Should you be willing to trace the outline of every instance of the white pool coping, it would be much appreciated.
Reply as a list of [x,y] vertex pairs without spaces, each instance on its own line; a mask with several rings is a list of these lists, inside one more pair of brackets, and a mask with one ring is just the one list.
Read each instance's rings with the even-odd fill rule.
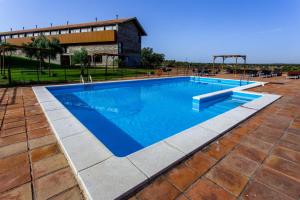
[[[117,157],[99,140],[49,92],[46,88],[51,86],[41,86],[33,87],[33,90],[56,136],[58,141],[72,168],[85,194],[88,199],[101,199],[101,200],[122,198],[137,188],[195,151],[201,148],[238,124],[281,97],[282,96],[262,93],[246,92],[242,90],[266,84],[262,82],[255,82],[255,83],[231,89],[230,90],[253,94],[261,95],[261,97],[208,120],[154,144],[129,155],[125,157]],[[136,80],[110,81],[111,82],[116,82],[135,81]],[[193,98],[199,98],[209,94],[204,94]],[[224,92],[228,90],[223,90],[214,93]],[[107,83],[109,82],[99,82],[96,84]],[[152,79],[138,79],[141,80],[154,80]],[[166,77],[169,78],[179,78],[177,77]],[[157,79],[167,79],[165,77]],[[72,86],[77,84],[68,84]]]

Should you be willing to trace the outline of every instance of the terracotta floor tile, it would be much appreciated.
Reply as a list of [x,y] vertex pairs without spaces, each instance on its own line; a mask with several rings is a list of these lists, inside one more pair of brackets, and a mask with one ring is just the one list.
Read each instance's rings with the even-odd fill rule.
[[257,172],[255,176],[255,180],[260,182],[270,187],[295,199],[299,199],[300,197],[300,182],[298,182],[282,174],[275,171],[270,168],[264,167]]
[[300,164],[300,152],[294,151],[293,150],[278,146],[273,149],[272,154],[273,154],[279,157],[295,162],[299,164]]
[[239,173],[238,172],[220,165],[215,165],[205,176],[208,178],[212,181],[224,188],[228,191],[237,196],[239,195],[245,186],[248,181],[248,178]]
[[26,123],[29,124],[39,123],[43,123],[47,121],[46,116],[45,118],[44,114],[39,114],[41,115],[37,115],[26,117]]
[[7,171],[15,167],[17,167],[28,164],[29,162],[28,156],[27,152],[23,153],[22,153],[15,155],[0,159],[0,174],[2,174]]
[[18,127],[5,130],[1,130],[0,135],[2,137],[13,135],[26,132],[26,130],[25,126],[22,126]]
[[10,123],[14,122],[21,121],[25,120],[25,117],[5,117],[4,120],[3,124],[4,123]]
[[26,183],[26,184],[20,186],[1,194],[0,195],[0,200],[31,200],[32,198],[32,194],[31,185],[30,183]]
[[292,199],[285,195],[275,191],[264,185],[255,181],[251,183],[243,194],[242,197],[243,200],[292,200]]
[[68,166],[68,163],[63,154],[57,154],[50,157],[34,162],[32,167],[33,169],[33,179],[36,179],[40,177],[60,169],[64,168]]
[[218,141],[213,143],[201,151],[205,154],[209,156],[215,158],[213,159],[219,160],[221,158],[231,150],[232,150],[233,146],[233,142],[226,145],[222,144],[222,143]]
[[292,143],[296,145],[300,145],[300,136],[293,134],[287,134],[283,136],[282,139],[284,141],[286,141]]
[[27,131],[29,132],[36,129],[45,128],[49,127],[49,126],[48,122],[44,121],[46,122],[40,122],[31,124],[27,124]]
[[25,126],[25,120],[20,120],[22,121],[18,121],[9,123],[5,123],[2,125],[2,129],[4,130],[8,129],[15,128],[22,126]]
[[58,148],[57,144],[52,144],[50,145],[49,145],[42,147],[34,149],[30,152],[31,156],[32,163],[33,162],[35,162],[48,157],[56,154],[60,152],[59,148]]
[[276,156],[272,155],[266,160],[265,165],[286,175],[298,181],[300,181],[300,165],[296,164],[293,162],[285,160]]
[[136,196],[133,196],[128,199],[129,200],[138,200]]
[[52,134],[51,128],[49,127],[45,127],[43,128],[35,129],[27,132],[28,136],[29,139],[33,139],[41,137]]
[[7,112],[5,113],[5,117],[11,118],[24,117],[24,111],[19,111],[17,112]]
[[260,151],[255,148],[244,145],[240,145],[235,149],[234,148],[233,153],[239,154],[240,156],[244,156],[254,161],[258,162],[262,162],[265,158],[268,155]]
[[20,143],[11,144],[6,146],[0,147],[0,158],[2,158],[17,154],[27,151],[27,142],[18,142]]
[[300,134],[300,128],[288,128],[286,131],[289,133],[291,133],[299,136]]
[[280,142],[279,140],[278,146],[281,146],[295,151],[300,152],[300,145],[296,144],[286,141],[281,140]]
[[17,143],[26,141],[26,133],[21,133],[19,134],[18,134],[10,136],[4,137],[0,137],[0,147],[6,146],[8,145]]
[[189,199],[194,200],[234,200],[235,198],[234,196],[223,189],[219,186],[209,180],[204,178],[197,181],[186,193],[186,195]]
[[54,135],[50,135],[42,137],[41,137],[31,140],[29,140],[29,148],[32,149],[51,144],[56,143],[57,141]]
[[210,169],[216,162],[215,160],[206,155],[201,152],[195,153],[192,157],[185,161],[186,165],[190,167],[195,170],[198,174],[198,176],[200,176],[202,175]]
[[73,187],[73,188],[62,193],[54,197],[50,198],[50,200],[81,200],[83,199],[80,189],[77,187]]
[[249,146],[250,146],[259,150],[265,153],[268,153],[272,147],[273,145],[269,143],[263,141],[259,139],[257,139],[251,136],[247,136],[241,140],[241,144],[243,144]]
[[250,126],[246,123],[242,123],[242,124],[230,131],[230,133],[235,134],[242,135],[240,136],[248,135],[249,131],[253,130],[253,129],[248,127]]
[[34,181],[34,189],[35,197],[38,199],[46,199],[51,197],[62,192],[75,186],[77,183],[74,177],[70,168],[66,168],[60,170],[56,172],[40,178]]
[[260,139],[264,141],[272,144],[276,142],[284,133],[284,131],[273,128],[271,128],[263,125],[251,133],[252,136],[256,138]]
[[[30,181],[31,180],[30,171],[30,166],[27,154],[25,159],[23,154],[22,156],[13,156],[10,158],[2,159],[0,164],[1,168],[0,179],[0,193],[8,190],[21,185]],[[14,163],[17,165],[12,165],[12,163]]]
[[290,124],[292,120],[292,118],[284,116],[277,115],[273,117],[272,117],[268,120],[265,121],[265,124],[270,127],[278,128],[279,129],[283,129],[283,130],[287,128]]
[[[43,113],[41,107],[38,105],[34,105],[36,106],[31,106],[25,107],[25,112],[26,116],[31,116],[38,115]],[[34,108],[31,108],[32,107]]]
[[247,158],[236,154],[230,154],[224,158],[219,164],[227,167],[228,168],[232,168],[237,171],[249,177],[253,174],[258,167],[259,166],[258,163]]
[[198,177],[198,173],[185,165],[186,164],[180,164],[165,174],[166,179],[179,189],[181,191],[183,191],[193,183]]
[[235,141],[237,143],[239,143],[243,138],[244,137],[246,136],[241,134],[240,134],[237,132],[231,132],[227,134],[223,137],[228,139],[230,139],[228,140]]
[[180,192],[178,189],[177,189],[165,179],[162,177],[161,177],[157,179],[152,183],[148,186],[142,190],[136,195],[139,200],[172,200],[179,196]]

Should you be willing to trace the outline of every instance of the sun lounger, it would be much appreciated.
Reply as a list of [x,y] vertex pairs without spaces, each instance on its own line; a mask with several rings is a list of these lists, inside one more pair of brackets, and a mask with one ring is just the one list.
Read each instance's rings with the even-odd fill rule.
[[298,79],[300,76],[300,71],[289,71],[287,74],[287,78],[292,79]]

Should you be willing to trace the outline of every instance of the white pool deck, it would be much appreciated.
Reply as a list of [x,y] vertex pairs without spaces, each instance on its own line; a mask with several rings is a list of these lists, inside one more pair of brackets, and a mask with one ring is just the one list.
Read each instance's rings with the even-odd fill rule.
[[[43,86],[33,87],[36,96],[58,140],[60,145],[70,164],[85,194],[88,199],[99,199],[103,200],[110,199],[117,199],[125,196],[149,180],[183,159],[195,151],[203,147],[235,126],[250,117],[257,112],[281,97],[278,95],[262,93],[246,92],[242,90],[264,85],[266,83],[260,82],[256,82],[251,84],[194,97],[196,99],[232,90],[241,92],[261,95],[261,97],[208,120],[154,144],[129,155],[125,157],[117,157],[103,144],[79,121]],[[127,81],[136,81],[134,80],[124,80]],[[115,83],[120,81],[111,81]]]

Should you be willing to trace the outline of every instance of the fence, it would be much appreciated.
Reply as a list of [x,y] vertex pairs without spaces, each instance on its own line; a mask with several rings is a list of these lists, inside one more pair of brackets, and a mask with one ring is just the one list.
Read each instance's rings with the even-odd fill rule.
[[[52,66],[49,68],[47,68],[47,64],[42,70],[38,66],[34,67],[28,68],[28,66],[22,66],[18,65],[16,66],[12,65],[3,72],[0,79],[0,86],[4,87],[9,86],[22,85],[45,84],[67,83],[80,82],[80,76],[82,72],[81,67],[74,67]],[[161,76],[170,76],[187,75],[192,74],[192,70],[186,67],[175,67],[170,70],[159,70],[140,68],[116,68],[108,67],[107,70],[103,67],[90,67],[84,69],[84,77],[86,78],[90,75],[93,81],[101,81],[123,79],[145,78]]]

